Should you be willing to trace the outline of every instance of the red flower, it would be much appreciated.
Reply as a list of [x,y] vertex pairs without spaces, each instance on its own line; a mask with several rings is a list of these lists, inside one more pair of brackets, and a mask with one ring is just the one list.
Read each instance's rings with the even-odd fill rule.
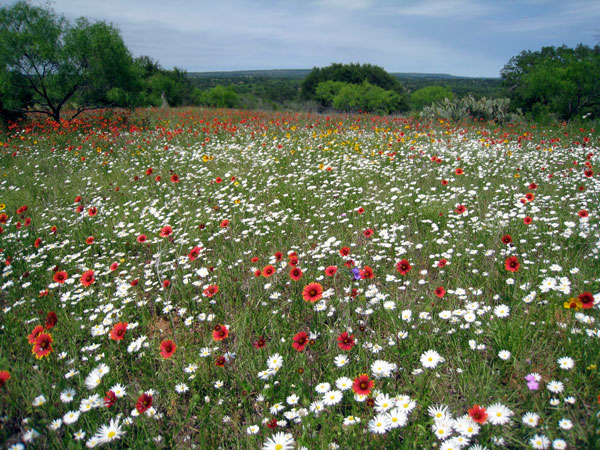
[[253,342],[253,345],[255,349],[260,349],[266,346],[266,339],[262,336],[261,335],[258,339]]
[[41,333],[44,331],[44,327],[38,324],[28,336],[28,343],[32,345],[35,344],[36,339],[39,335]]
[[167,279],[163,281],[163,286],[164,288],[168,288],[169,287],[171,283],[170,280]]
[[37,335],[32,351],[35,355],[36,359],[40,359],[49,355],[53,351],[52,344],[53,340],[51,334],[46,332],[42,332]]
[[589,169],[585,170],[584,171],[584,175],[587,177],[592,177],[594,174],[593,170]]
[[347,247],[343,247],[339,250],[341,256],[346,257],[349,255],[350,251],[351,250]]
[[374,386],[374,381],[369,379],[368,374],[362,374],[354,379],[352,389],[356,394],[365,396],[370,394],[371,390]]
[[334,276],[337,271],[337,267],[335,266],[328,266],[325,270],[325,275],[330,276],[330,277]]
[[85,272],[81,275],[80,282],[84,287],[87,287],[94,283],[95,279],[94,276],[94,272],[93,270],[89,270]]
[[111,390],[109,390],[104,398],[104,406],[108,408],[109,408],[115,404],[117,399],[116,394]]
[[34,246],[35,248],[39,248],[42,242],[42,239],[41,238],[37,238],[34,242]]
[[4,224],[6,223],[8,219],[8,215],[5,213],[0,213],[0,224]]
[[589,292],[585,292],[581,294],[578,297],[581,302],[582,306],[580,306],[584,309],[589,309],[593,307],[594,305],[594,299],[593,295]]
[[160,230],[159,235],[162,237],[166,237],[172,234],[172,227],[170,226],[165,226]]
[[171,177],[171,182],[176,183],[180,182],[179,181],[179,178],[177,174],[173,174]]
[[45,329],[48,330],[52,329],[56,324],[58,320],[57,317],[56,313],[53,311],[49,312],[48,312],[45,323]]
[[305,286],[303,290],[303,299],[307,302],[313,303],[321,299],[323,293],[323,289],[320,283],[314,282]]
[[53,279],[54,281],[61,284],[65,282],[68,277],[68,274],[64,271],[58,271],[54,274]]
[[78,203],[82,201],[82,197],[79,195],[77,195],[74,201],[76,203]]
[[483,424],[487,421],[488,415],[485,408],[478,406],[480,405],[475,405],[470,409],[468,410],[468,414],[472,420],[478,423]]
[[538,185],[536,183],[532,182],[528,187],[529,187],[529,189],[533,190],[537,189]]
[[516,256],[512,256],[508,258],[507,258],[505,262],[505,269],[510,272],[517,272],[519,269],[520,264],[517,257]]
[[81,213],[82,212],[84,208],[83,205],[78,205],[76,209],[77,214],[78,213]]
[[255,256],[256,257],[251,258],[251,263],[255,264],[259,262],[259,258]]
[[225,219],[221,221],[220,226],[221,228],[225,228],[228,227],[229,223],[230,223],[229,220]]
[[195,247],[191,249],[188,255],[189,260],[192,261],[196,260],[198,258],[199,254],[202,249],[202,247],[196,246]]
[[138,243],[145,243],[147,239],[147,236],[144,234],[140,234],[136,239]]
[[370,238],[372,236],[373,232],[373,230],[369,228],[367,229],[363,232],[363,234],[366,238]]
[[301,277],[302,276],[302,272],[300,268],[298,267],[293,267],[290,272],[290,276],[294,281],[298,281]]
[[434,292],[437,297],[442,298],[445,296],[446,292],[446,290],[441,286],[440,286],[436,288]]
[[228,328],[224,325],[216,325],[213,331],[212,336],[215,341],[220,341],[226,339],[228,336],[229,332]]
[[211,297],[215,295],[219,290],[219,286],[217,285],[210,285],[203,291],[204,295],[210,298]]
[[349,335],[348,332],[343,332],[337,337],[338,345],[339,348],[346,351],[350,350],[355,344],[355,342],[354,335]]
[[88,215],[91,217],[93,217],[97,215],[97,211],[98,212],[96,207],[90,207],[88,210]]
[[254,276],[257,277],[261,277],[262,275],[262,271],[260,269],[256,269],[254,272]]
[[365,208],[359,207],[357,211],[359,215],[360,214],[363,214],[365,210],[363,209]]
[[513,242],[512,239],[511,235],[507,235],[509,234],[505,235],[501,238],[501,240],[502,242],[507,245]]
[[172,357],[176,350],[176,344],[171,340],[166,340],[161,342],[160,349],[160,353],[163,358],[164,359],[168,359]]
[[466,207],[464,205],[460,204],[459,204],[454,211],[455,213],[460,214],[464,213],[466,211]]
[[300,352],[304,350],[305,347],[308,343],[308,336],[306,332],[302,331],[294,335],[292,344],[293,348]]
[[152,175],[153,171],[153,170],[150,166],[146,171],[145,173],[147,177],[148,176]]
[[266,424],[266,426],[270,429],[275,429],[277,426],[277,419],[275,418],[271,418]]
[[264,267],[262,271],[262,275],[267,278],[268,277],[272,276],[275,272],[275,268],[271,265],[268,265]]
[[95,237],[91,236],[86,239],[86,244],[89,245],[93,244],[94,242],[94,238]]
[[531,224],[533,219],[530,217],[528,216],[523,219],[524,224],[528,225]]
[[444,258],[443,258],[439,260],[437,264],[440,268],[445,266],[445,264],[446,266],[448,261]]
[[56,226],[52,226],[50,230],[51,233],[55,233],[57,232],[57,228]]
[[145,393],[143,393],[138,399],[137,403],[135,404],[136,408],[139,413],[143,413],[149,409],[152,405],[152,399],[153,401],[152,395]]
[[455,170],[455,174],[459,176],[464,174],[464,172],[462,168],[458,168],[456,169]]
[[373,270],[369,266],[365,266],[364,269],[360,270],[359,273],[360,277],[363,279],[372,279],[374,278],[374,274]]
[[406,275],[412,268],[408,260],[404,259],[400,261],[399,261],[396,266],[397,271],[402,275]]
[[274,254],[274,256],[276,260],[277,261],[281,261],[283,257],[282,253],[278,251]]
[[120,322],[116,324],[115,324],[110,332],[110,337],[112,340],[119,341],[123,339],[127,328],[129,323],[125,322]]
[[110,270],[112,271],[116,271],[118,267],[118,263],[116,262],[115,262],[110,265]]
[[224,367],[224,366],[226,362],[226,358],[223,356],[219,356],[215,362],[215,366],[220,367]]
[[1,370],[3,371],[0,371],[0,388],[3,387],[7,380],[10,379],[10,372],[5,370]]
[[16,210],[16,214],[19,215],[24,214],[28,209],[29,208],[25,205],[20,207]]
[[583,209],[578,212],[579,217],[584,218],[588,217],[589,215],[588,211],[584,209]]
[[442,179],[441,182],[442,185],[444,186],[448,185],[448,181],[446,179]]
[[158,182],[161,180],[161,176],[159,175],[158,175],[155,177],[155,181]]
[[215,180],[215,182],[219,184],[222,183],[222,179],[221,177],[217,177]]

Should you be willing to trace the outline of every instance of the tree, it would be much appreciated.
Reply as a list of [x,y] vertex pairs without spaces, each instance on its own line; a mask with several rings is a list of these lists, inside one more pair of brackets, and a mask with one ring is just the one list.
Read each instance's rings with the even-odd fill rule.
[[423,107],[428,106],[434,103],[443,101],[445,99],[453,100],[454,96],[450,88],[439,86],[429,86],[417,90],[411,94],[410,99],[411,107],[416,111],[421,111]]
[[20,1],[11,6],[0,9],[0,105],[5,113],[43,113],[60,123],[62,110],[68,105],[74,109],[71,119],[84,111],[104,106],[130,106],[136,102],[137,93],[141,87],[139,75],[134,66],[133,59],[116,28],[103,22],[91,23],[82,17],[72,24],[62,16],[57,15],[53,10],[31,5],[24,1]]
[[600,45],[593,48],[579,44],[575,49],[565,47],[545,47],[536,52],[526,51],[510,59],[501,72],[504,87],[511,100],[511,106],[531,113],[535,116],[553,115],[562,120],[569,120],[577,116],[589,115],[596,117],[600,116],[600,61]]
[[316,91],[317,87],[320,83],[329,81],[340,82],[359,85],[366,81],[372,85],[387,91],[392,91],[396,93],[400,102],[398,111],[408,110],[408,99],[403,87],[398,79],[380,67],[367,64],[346,64],[334,63],[329,66],[322,68],[314,68],[303,81],[301,87],[301,96],[305,99],[316,99]]

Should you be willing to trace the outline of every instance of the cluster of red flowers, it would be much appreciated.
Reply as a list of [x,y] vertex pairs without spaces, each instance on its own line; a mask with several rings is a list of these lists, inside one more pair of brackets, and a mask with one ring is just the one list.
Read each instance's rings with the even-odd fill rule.
[[51,311],[47,315],[45,323],[45,329],[42,325],[37,325],[28,336],[28,343],[32,345],[32,353],[35,355],[36,359],[41,359],[48,356],[53,350],[52,346],[53,340],[51,334],[46,331],[51,329],[57,324],[57,317],[55,312]]

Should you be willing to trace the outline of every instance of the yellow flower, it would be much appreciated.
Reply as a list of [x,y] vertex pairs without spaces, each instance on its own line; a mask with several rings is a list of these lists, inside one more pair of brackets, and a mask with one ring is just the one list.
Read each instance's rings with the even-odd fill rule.
[[515,178],[519,178],[520,176],[520,174],[516,173],[514,175]]
[[319,169],[322,169],[320,170],[324,169],[324,163],[323,165],[322,163],[318,165]]
[[564,308],[569,309],[573,308],[576,310],[580,309],[582,306],[581,300],[579,298],[573,297],[567,301],[563,303]]
[[0,211],[4,210],[6,207],[7,206],[3,203],[0,203]]

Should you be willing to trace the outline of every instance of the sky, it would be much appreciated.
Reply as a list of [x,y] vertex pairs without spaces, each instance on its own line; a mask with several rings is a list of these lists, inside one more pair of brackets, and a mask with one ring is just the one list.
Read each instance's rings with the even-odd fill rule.
[[[460,76],[497,77],[509,59],[524,50],[538,50],[545,46],[575,46],[580,43],[591,46],[600,44],[600,0],[298,0],[50,0],[50,7],[71,20],[82,16],[111,23],[119,29],[126,45],[134,56],[148,55],[169,70],[175,66],[191,72],[273,69],[308,69],[326,66],[332,63],[367,63],[377,65],[390,72],[442,73]],[[28,0],[33,4],[46,5],[46,0]]]

